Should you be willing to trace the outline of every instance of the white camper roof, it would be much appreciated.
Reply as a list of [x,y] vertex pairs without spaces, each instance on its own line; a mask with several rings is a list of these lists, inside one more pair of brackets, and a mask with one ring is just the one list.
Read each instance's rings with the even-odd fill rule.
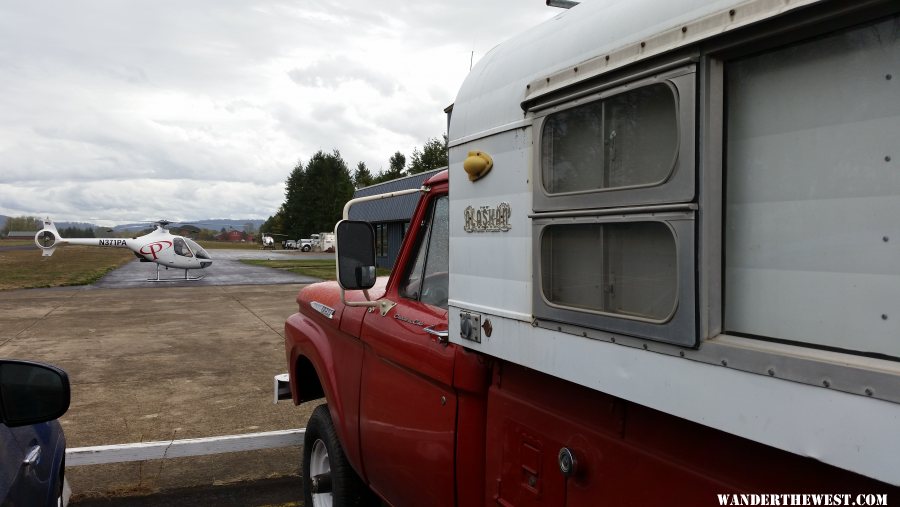
[[536,98],[574,83],[674,49],[814,3],[818,0],[595,0],[586,1],[531,29],[495,47],[473,69],[464,82],[454,103],[450,126],[451,146],[494,132],[517,128],[523,119],[522,101]]

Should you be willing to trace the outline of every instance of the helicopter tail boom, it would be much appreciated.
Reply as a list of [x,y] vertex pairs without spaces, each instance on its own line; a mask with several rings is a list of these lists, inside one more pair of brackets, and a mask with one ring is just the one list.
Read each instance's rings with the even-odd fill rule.
[[128,248],[130,247],[126,239],[116,238],[62,238],[55,225],[51,220],[48,219],[43,221],[43,228],[35,234],[35,243],[42,251],[42,256],[48,256],[52,255],[57,247],[65,244],[108,247]]

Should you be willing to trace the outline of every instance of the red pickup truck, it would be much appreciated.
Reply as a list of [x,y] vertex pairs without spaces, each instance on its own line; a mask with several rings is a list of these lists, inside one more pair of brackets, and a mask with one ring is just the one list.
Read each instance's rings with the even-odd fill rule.
[[[306,428],[303,462],[305,505],[359,505],[380,498],[392,505],[656,505],[676,499],[680,505],[713,504],[717,494],[752,491],[822,491],[883,492],[886,485],[846,471],[690,422],[505,361],[468,350],[447,340],[448,229],[447,172],[428,179],[408,237],[391,278],[379,278],[366,292],[352,291],[342,303],[342,288],[334,281],[307,286],[298,296],[300,311],[289,318],[285,327],[291,391],[295,404],[325,398],[328,403],[316,407]],[[360,243],[362,232],[338,227],[339,256],[355,247],[342,242]],[[347,267],[348,286],[365,286],[366,275]],[[352,306],[370,300],[378,306]]]
[[895,222],[900,183],[887,168],[900,124],[900,91],[889,70],[900,55],[897,2],[643,0],[632,2],[585,2],[491,51],[469,74],[450,112],[449,169],[424,181],[415,213],[390,278],[375,278],[374,232],[368,223],[344,220],[336,225],[338,281],[310,285],[298,294],[299,311],[285,322],[289,394],[295,404],[323,399],[306,427],[303,464],[306,505],[352,505],[380,500],[392,505],[885,505],[900,485],[900,346],[896,301],[900,301]]

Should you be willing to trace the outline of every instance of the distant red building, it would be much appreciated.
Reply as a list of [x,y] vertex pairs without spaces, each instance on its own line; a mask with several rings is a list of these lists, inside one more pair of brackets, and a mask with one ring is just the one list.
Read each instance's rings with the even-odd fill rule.
[[222,241],[239,242],[244,241],[249,242],[253,242],[255,239],[253,235],[245,233],[241,231],[232,230],[224,233],[221,233],[215,237],[217,240]]

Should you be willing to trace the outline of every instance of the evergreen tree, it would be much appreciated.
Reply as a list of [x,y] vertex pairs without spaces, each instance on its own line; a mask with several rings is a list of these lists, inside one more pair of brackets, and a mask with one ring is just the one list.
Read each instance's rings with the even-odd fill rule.
[[19,231],[38,232],[42,227],[42,222],[39,218],[30,216],[21,216],[19,217],[9,217],[0,231],[4,237],[11,231]]
[[429,139],[425,144],[421,152],[417,148],[413,151],[410,164],[408,171],[409,174],[415,174],[439,168],[448,166],[448,154],[447,147],[448,139],[446,135],[442,135],[442,139],[434,138]]
[[299,238],[313,233],[333,230],[337,221],[341,219],[344,204],[351,198],[354,190],[349,170],[336,149],[330,155],[320,151],[313,155],[304,169],[299,165],[288,179],[286,193],[287,198],[283,206],[284,212],[283,229],[292,237]]
[[389,169],[380,173],[375,179],[375,183],[380,183],[399,178],[404,176],[404,169],[406,162],[406,157],[401,152],[397,151],[389,160]]
[[275,215],[271,216],[261,225],[259,229],[261,233],[276,234],[287,234],[283,226],[284,220],[284,206],[283,203]]
[[357,189],[363,188],[371,185],[375,182],[373,176],[366,166],[364,162],[359,162],[356,170],[353,176],[354,187]]
[[389,160],[389,171],[390,179],[395,179],[404,176],[404,170],[406,162],[406,157],[401,152],[397,151]]
[[305,205],[301,193],[305,185],[306,179],[306,174],[302,162],[299,161],[288,177],[285,184],[285,200],[280,209],[282,232],[292,237],[299,236],[302,230],[301,225],[301,221],[305,211]]

